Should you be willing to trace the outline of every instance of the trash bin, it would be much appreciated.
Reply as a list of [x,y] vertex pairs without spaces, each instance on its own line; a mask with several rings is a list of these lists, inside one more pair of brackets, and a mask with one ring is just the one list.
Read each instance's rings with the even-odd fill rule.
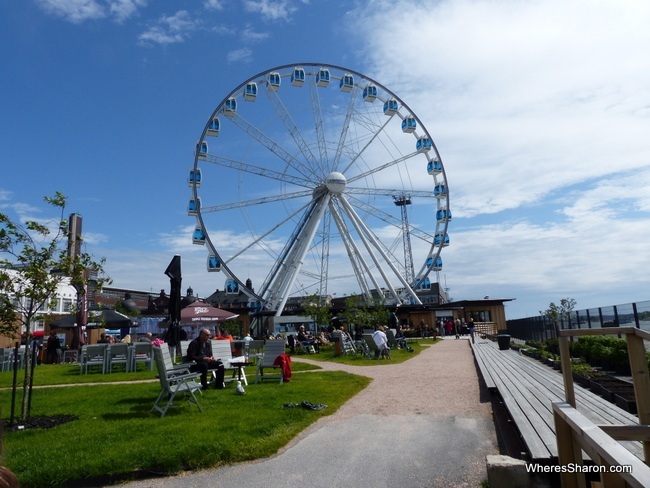
[[342,336],[340,331],[334,331],[330,336],[330,340],[333,344],[334,346],[334,354],[338,356],[342,354]]
[[506,334],[499,334],[498,336],[497,334],[497,339],[498,345],[500,350],[508,350],[510,347],[510,335]]

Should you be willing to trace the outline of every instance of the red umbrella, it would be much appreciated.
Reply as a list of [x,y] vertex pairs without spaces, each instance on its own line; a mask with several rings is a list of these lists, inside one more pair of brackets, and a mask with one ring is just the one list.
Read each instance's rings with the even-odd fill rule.
[[196,326],[223,321],[237,317],[238,315],[228,311],[213,307],[204,302],[196,301],[181,310],[180,316],[181,320],[180,324],[185,326],[190,325]]

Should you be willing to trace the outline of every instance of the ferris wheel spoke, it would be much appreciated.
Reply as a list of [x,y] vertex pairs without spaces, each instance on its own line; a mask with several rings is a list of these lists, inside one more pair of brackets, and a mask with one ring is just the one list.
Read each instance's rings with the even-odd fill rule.
[[287,193],[253,199],[225,203],[223,204],[201,207],[201,213],[211,213],[228,210],[270,203],[272,202],[289,200],[298,198],[311,197],[313,193],[313,190],[306,190],[297,192]]
[[[348,198],[349,203],[355,207],[363,210],[368,213],[373,215],[384,222],[401,230],[403,223],[401,220],[394,216],[351,195]],[[428,243],[433,242],[434,236],[419,228],[409,224],[409,232],[413,235]]]
[[364,153],[373,143],[381,133],[383,133],[385,128],[388,124],[390,122],[390,118],[387,118],[382,125],[373,131],[373,135],[359,151],[350,158],[351,160],[342,172],[345,174],[357,161]]
[[309,84],[310,95],[311,95],[312,110],[314,118],[314,128],[316,136],[320,159],[318,164],[322,175],[325,174],[326,170],[328,157],[327,156],[327,147],[324,132],[324,126],[321,103],[320,101],[319,90],[316,84],[315,77]]
[[277,224],[272,227],[267,231],[256,238],[253,241],[238,252],[230,257],[225,263],[228,264],[253,247],[262,244],[264,239],[271,235],[275,231],[294,218],[307,207],[313,202],[310,202],[299,208]]
[[305,139],[279,95],[278,91],[267,90],[266,92],[269,99],[274,108],[276,113],[281,120],[297,146],[304,159],[309,165],[312,174],[317,174],[316,168],[318,167],[318,163],[315,157]]
[[252,175],[259,176],[283,182],[284,183],[290,183],[299,186],[313,188],[313,181],[290,174],[277,171],[228,158],[211,154],[206,154],[206,161],[215,165],[226,168],[244,172]]
[[406,194],[412,197],[436,199],[436,194],[432,191],[408,190],[407,192],[403,189],[392,189],[370,188],[357,188],[346,186],[346,193],[350,194],[379,196],[396,197],[400,197]]
[[335,172],[338,167],[346,142],[353,114],[354,115],[356,103],[358,91],[358,87],[355,87],[351,92],[345,117],[340,134],[334,158],[331,166]]
[[318,181],[319,176],[313,170],[296,159],[284,148],[237,113],[229,118],[234,124],[272,153],[285,162],[287,166],[291,168],[308,180],[313,182]]
[[385,170],[400,163],[408,160],[415,157],[418,153],[414,152],[404,156],[395,159],[380,166],[372,168],[365,172],[354,176],[348,179],[348,183],[351,183],[367,177],[371,175]]
[[[381,254],[385,262],[399,280],[410,295],[418,302],[420,301],[396,267],[389,256],[384,250],[375,236],[356,213],[345,197],[341,194],[340,199],[344,209],[370,252],[370,243]],[[401,300],[391,283],[377,258],[372,253],[375,263],[392,295],[397,300]]]

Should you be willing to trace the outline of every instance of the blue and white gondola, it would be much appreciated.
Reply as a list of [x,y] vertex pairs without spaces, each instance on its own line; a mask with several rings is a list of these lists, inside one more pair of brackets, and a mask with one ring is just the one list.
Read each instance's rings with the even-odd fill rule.
[[201,142],[197,142],[196,148],[198,160],[205,160],[208,152],[208,146],[207,142],[203,141],[199,141]]
[[206,237],[204,229],[200,226],[198,226],[194,229],[192,240],[194,245],[195,244],[200,245],[204,245],[206,241]]
[[415,131],[417,127],[417,123],[415,118],[411,116],[408,116],[403,119],[401,124],[402,130],[405,133],[411,133]]
[[245,101],[254,101],[256,98],[258,90],[257,84],[253,82],[250,82],[246,84],[246,85],[243,92],[243,97]]
[[218,257],[214,255],[209,255],[207,258],[207,271],[212,272],[217,272],[221,271],[221,263]]
[[193,187],[193,186],[200,187],[202,178],[201,171],[200,169],[190,169],[188,179],[188,186]]
[[449,245],[450,241],[449,235],[445,233],[436,233],[434,237],[434,245],[439,246],[445,247]]
[[237,110],[237,101],[235,98],[231,97],[226,100],[223,110],[224,115],[229,116],[234,116]]
[[428,162],[427,166],[427,170],[428,174],[432,175],[436,175],[441,173],[442,171],[442,167],[441,163],[437,160],[432,160]]
[[330,79],[330,72],[329,70],[325,68],[320,68],[316,75],[316,85],[320,87],[324,87],[329,85]]
[[352,75],[346,73],[341,79],[339,85],[341,91],[344,92],[350,92],[352,89],[354,85],[354,79]]
[[383,110],[384,114],[388,116],[391,116],[398,112],[399,105],[398,107],[398,102],[394,99],[390,99],[384,103]]
[[294,86],[301,86],[304,84],[305,78],[305,72],[303,68],[297,67],[296,68],[295,67],[291,76],[291,84]]
[[220,131],[220,122],[219,117],[214,116],[211,120],[208,125],[208,127],[206,133],[209,136],[218,136]]
[[432,147],[432,142],[430,138],[425,136],[419,138],[416,144],[416,150],[419,152],[425,152],[429,151]]
[[188,207],[188,215],[191,216],[196,216],[199,210],[200,210],[201,200],[199,196],[197,199],[192,198],[189,200]]
[[267,82],[267,89],[270,91],[278,91],[280,87],[281,82],[281,78],[279,73],[277,72],[272,72],[268,75]]
[[436,213],[436,218],[437,222],[442,223],[447,222],[452,220],[452,216],[450,211],[444,208],[439,210]]
[[439,256],[435,259],[432,257],[427,258],[426,264],[427,268],[428,268],[434,271],[439,271],[441,270],[443,265],[442,262],[442,258]]
[[377,88],[376,86],[371,84],[371,85],[366,86],[363,91],[363,100],[366,102],[373,102],[377,97]]

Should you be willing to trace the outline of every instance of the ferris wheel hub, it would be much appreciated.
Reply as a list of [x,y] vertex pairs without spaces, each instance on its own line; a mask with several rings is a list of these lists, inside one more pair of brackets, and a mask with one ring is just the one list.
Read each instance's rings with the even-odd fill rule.
[[326,187],[331,193],[340,194],[344,192],[347,182],[345,177],[342,173],[336,172],[331,172],[326,178]]

